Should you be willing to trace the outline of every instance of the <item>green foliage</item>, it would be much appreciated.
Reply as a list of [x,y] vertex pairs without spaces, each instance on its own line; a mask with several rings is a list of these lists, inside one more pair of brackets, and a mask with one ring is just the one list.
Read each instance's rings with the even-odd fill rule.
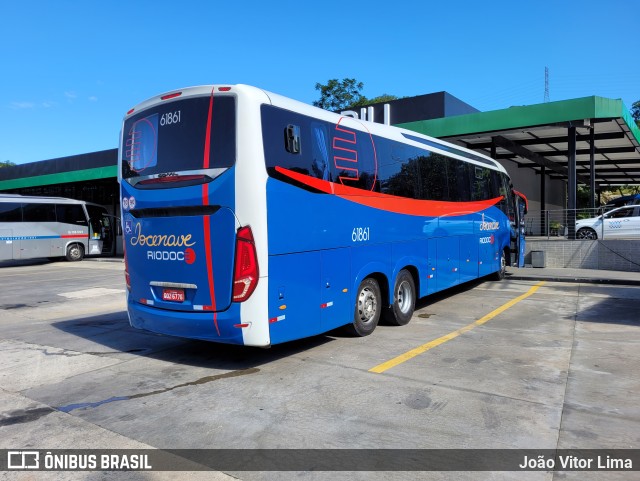
[[0,161],[0,168],[7,167],[15,166],[16,165],[14,162],[8,161]]
[[631,111],[632,116],[638,125],[640,126],[640,99],[632,104]]
[[640,128],[640,99],[632,104],[631,111],[632,117],[633,117],[635,121],[637,126]]
[[330,79],[326,85],[316,82],[315,89],[320,91],[320,99],[313,102],[313,105],[328,110],[336,112],[352,109],[375,103],[384,102],[397,99],[395,95],[386,94],[370,99],[361,94],[364,84],[352,78],[346,78],[341,80],[335,79]]
[[358,103],[364,98],[360,92],[364,86],[363,82],[358,82],[354,79],[350,78],[346,78],[340,81],[337,79],[330,79],[326,85],[316,82],[315,89],[320,91],[320,99],[313,102],[313,105],[331,111],[338,111],[345,110]]
[[389,101],[398,99],[398,97],[393,95],[387,94],[383,94],[383,95],[369,99],[363,96],[360,101],[356,103],[349,106],[348,108],[352,109],[354,108],[372,104],[377,103],[389,102]]
[[623,185],[601,190],[601,199],[603,205],[616,198],[625,195],[640,194],[640,185]]

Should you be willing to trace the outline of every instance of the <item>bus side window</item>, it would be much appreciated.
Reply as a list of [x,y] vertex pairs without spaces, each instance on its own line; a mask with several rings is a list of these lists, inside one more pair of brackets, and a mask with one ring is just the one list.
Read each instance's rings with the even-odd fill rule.
[[73,204],[56,204],[56,211],[57,221],[63,223],[87,226],[87,222],[82,206]]
[[471,197],[470,164],[455,158],[449,158],[447,173],[449,188],[449,200],[458,202],[463,201],[470,201]]
[[12,203],[0,203],[0,222],[22,222],[22,204],[16,203],[10,202]]
[[24,222],[56,222],[55,204],[46,204],[30,203],[28,204],[24,204],[23,213]]
[[275,169],[279,167],[306,175],[312,175],[312,150],[311,145],[313,141],[309,124],[303,116],[275,107],[263,105],[261,110],[262,118],[263,145],[266,165],[268,174],[273,177],[279,178],[287,182],[287,178],[279,175]]
[[316,122],[311,123],[312,143],[312,155],[313,159],[312,166],[312,170],[315,177],[327,181],[331,181],[328,147],[328,138],[326,126]]

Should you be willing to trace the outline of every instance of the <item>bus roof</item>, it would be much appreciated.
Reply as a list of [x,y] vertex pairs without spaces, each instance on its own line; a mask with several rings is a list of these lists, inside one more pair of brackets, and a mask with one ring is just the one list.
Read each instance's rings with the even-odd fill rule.
[[[138,104],[126,113],[126,117],[164,101],[170,101],[192,97],[207,96],[213,93],[250,96],[263,103],[270,103],[271,105],[323,120],[335,123],[344,116],[290,98],[248,85],[240,84],[233,85],[223,84],[215,84],[183,88],[164,93],[150,98]],[[507,174],[503,166],[492,158],[461,146],[453,144],[410,130],[374,122],[358,120],[363,130],[373,135],[387,138],[430,151],[440,151],[443,155],[452,156],[485,167],[489,167]]]
[[[364,130],[373,135],[387,138],[432,151],[438,150],[445,155],[459,158],[484,167],[489,167],[507,173],[503,166],[492,158],[461,146],[453,144],[413,131],[380,123],[358,120]],[[322,109],[267,91],[263,91],[271,101],[272,105],[331,122],[336,123],[343,116],[339,114]],[[240,87],[248,87],[243,85]]]
[[0,202],[15,202],[17,201],[25,203],[58,203],[77,204],[98,205],[100,204],[94,204],[86,201],[66,198],[59,197],[43,196],[29,196],[17,194],[0,194]]

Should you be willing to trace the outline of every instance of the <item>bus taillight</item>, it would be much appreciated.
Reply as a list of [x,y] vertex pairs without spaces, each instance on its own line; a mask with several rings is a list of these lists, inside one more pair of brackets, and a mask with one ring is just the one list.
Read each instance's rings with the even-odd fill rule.
[[238,230],[236,238],[236,248],[233,287],[233,302],[243,302],[249,298],[256,288],[259,276],[257,256],[253,235],[250,226],[245,226]]

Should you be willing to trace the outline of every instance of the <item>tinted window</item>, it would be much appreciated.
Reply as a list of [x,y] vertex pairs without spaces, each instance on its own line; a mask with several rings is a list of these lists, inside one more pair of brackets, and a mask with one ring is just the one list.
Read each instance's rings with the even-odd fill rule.
[[630,208],[626,208],[615,211],[613,211],[606,215],[606,217],[611,218],[619,218],[630,217],[634,215],[634,207],[628,207]]
[[381,139],[376,138],[376,144],[379,161],[378,166],[378,174],[381,192],[390,195],[413,198],[421,198],[425,195],[427,170],[425,166],[427,158],[423,155],[425,152],[400,143],[394,143]]
[[23,216],[24,222],[56,222],[55,204],[46,204],[30,203],[28,204],[24,204],[23,211]]
[[88,225],[85,217],[84,211],[81,205],[75,204],[57,204],[56,207],[56,213],[57,221],[63,223],[79,225]]
[[[304,116],[274,107],[262,105],[262,125],[264,149],[267,169],[270,175],[278,176],[274,167],[279,166],[296,172],[328,180],[333,180],[331,170],[329,155],[329,142],[327,130],[323,123],[315,121]],[[292,153],[288,147],[286,134],[290,127],[294,125],[299,133],[299,151]]]
[[0,203],[0,222],[21,222],[22,218],[21,203]]
[[[287,181],[286,176],[279,175],[275,168],[279,167],[332,182],[339,182],[347,186],[373,190],[376,186],[374,146],[370,134],[355,129],[354,119],[344,119],[337,125],[271,106],[262,105],[262,122],[263,140],[266,164],[269,175]],[[299,134],[300,149],[290,149],[289,134],[293,127]]]
[[209,158],[205,159],[205,144],[209,115],[210,97],[199,97],[160,104],[126,120],[123,132],[122,173],[124,178],[139,176],[147,176],[160,173],[177,172],[210,168],[230,167],[235,161],[236,143],[235,98],[227,96],[216,96],[213,101],[209,149]]
[[389,150],[381,146],[391,144],[390,155],[380,155],[380,164],[379,175],[382,193],[425,200],[466,201],[471,200],[471,184],[469,164],[459,160],[404,144],[390,141],[376,137],[376,143],[377,151],[384,153]]
[[[262,123],[265,157],[269,175],[288,182],[288,177],[279,174],[274,167],[279,166],[296,172],[349,186],[378,191],[390,195],[427,200],[461,201],[484,200],[499,197],[504,190],[502,173],[438,153],[366,133],[351,127],[355,125],[352,120],[341,120],[339,125],[321,121],[272,106],[262,105]],[[294,127],[300,134],[300,150],[293,153],[289,145],[287,133]],[[503,209],[507,210],[506,201]]]

